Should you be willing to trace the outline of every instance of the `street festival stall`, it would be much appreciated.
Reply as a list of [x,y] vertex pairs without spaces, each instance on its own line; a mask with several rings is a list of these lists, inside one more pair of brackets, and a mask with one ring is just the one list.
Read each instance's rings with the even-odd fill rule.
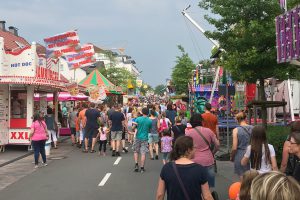
[[89,92],[89,101],[100,104],[98,103],[103,103],[103,101],[107,99],[107,95],[113,97],[113,103],[117,103],[117,97],[122,94],[122,88],[116,86],[112,83],[105,77],[96,69],[95,69],[85,78],[81,81],[80,80],[79,85],[83,85],[83,86],[87,87],[87,91]]
[[[46,67],[46,58],[37,54],[36,47],[36,42],[15,51],[9,51],[6,46],[7,42],[11,39],[12,35],[8,36],[0,37],[0,106],[0,145],[12,144],[17,145],[29,145],[29,134],[35,107],[38,107],[41,111],[46,112],[46,97],[42,94],[53,92],[55,97],[57,91],[64,89],[66,83],[59,80],[58,66],[57,63],[52,60],[49,61],[49,68]],[[35,92],[39,92],[41,94],[40,101],[35,103],[33,97]],[[8,32],[7,34],[12,34]],[[17,38],[12,39],[16,40]]]
[[[67,82],[61,80],[59,72],[60,62],[65,60],[69,65],[70,68],[75,70],[77,68],[89,65],[93,63],[92,55],[89,51],[93,52],[92,48],[84,46],[83,51],[79,45],[79,38],[76,31],[70,31],[51,37],[44,39],[47,49],[46,54],[37,54],[37,45],[33,42],[31,46],[27,41],[22,38],[7,31],[0,31],[0,121],[0,145],[12,144],[25,145],[30,145],[28,140],[30,128],[34,111],[40,111],[46,113],[47,105],[47,93],[53,93],[55,116],[57,122],[58,108],[57,91],[66,90]],[[40,101],[34,103],[34,93],[39,93]]]

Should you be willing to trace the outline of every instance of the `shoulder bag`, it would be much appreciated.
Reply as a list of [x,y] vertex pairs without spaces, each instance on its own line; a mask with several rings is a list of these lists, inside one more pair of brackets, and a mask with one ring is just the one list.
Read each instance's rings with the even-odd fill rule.
[[181,178],[178,172],[178,170],[175,162],[172,162],[172,166],[178,181],[183,192],[186,200],[190,200],[190,198],[186,190],[186,188],[185,188]]
[[214,155],[213,150],[214,152],[214,145],[209,143],[208,141],[203,135],[200,131],[199,129],[195,128],[194,128],[196,131],[201,137],[208,146],[212,154],[213,155]]

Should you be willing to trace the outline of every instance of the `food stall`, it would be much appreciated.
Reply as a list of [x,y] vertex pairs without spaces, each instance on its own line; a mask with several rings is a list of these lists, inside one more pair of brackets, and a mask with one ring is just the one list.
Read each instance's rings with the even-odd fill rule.
[[[46,113],[47,105],[47,93],[54,93],[54,104],[57,108],[57,92],[63,90],[64,90],[66,82],[60,81],[59,74],[59,61],[52,59],[47,61],[45,56],[37,53],[37,46],[34,42],[30,45],[26,46],[15,51],[8,51],[5,47],[6,38],[0,37],[0,120],[0,145],[5,145],[9,144],[18,145],[29,145],[29,137],[30,127],[32,123],[32,119],[34,112],[38,110]],[[40,93],[40,101],[34,103],[34,93]]]

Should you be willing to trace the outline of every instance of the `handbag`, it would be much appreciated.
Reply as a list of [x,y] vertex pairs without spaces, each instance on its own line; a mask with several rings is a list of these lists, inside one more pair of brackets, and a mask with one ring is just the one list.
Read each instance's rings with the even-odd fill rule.
[[178,170],[175,162],[172,162],[172,166],[178,181],[183,192],[186,200],[190,200],[189,196],[186,190],[186,188],[185,188],[181,178],[178,172]]

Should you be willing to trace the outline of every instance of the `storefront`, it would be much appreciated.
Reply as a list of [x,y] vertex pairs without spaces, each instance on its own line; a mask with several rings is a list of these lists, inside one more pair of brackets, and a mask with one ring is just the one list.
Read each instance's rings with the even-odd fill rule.
[[[47,104],[47,93],[53,93],[54,97],[53,105],[57,108],[58,104],[57,92],[65,89],[66,82],[60,81],[59,74],[59,61],[51,60],[47,62],[45,56],[37,53],[35,42],[30,46],[25,47],[17,51],[5,51],[4,45],[4,39],[0,37],[0,107],[0,145],[12,144],[17,145],[29,145],[28,139],[33,116],[35,112],[42,112],[46,114]],[[34,102],[34,93],[40,93],[40,101]]]

